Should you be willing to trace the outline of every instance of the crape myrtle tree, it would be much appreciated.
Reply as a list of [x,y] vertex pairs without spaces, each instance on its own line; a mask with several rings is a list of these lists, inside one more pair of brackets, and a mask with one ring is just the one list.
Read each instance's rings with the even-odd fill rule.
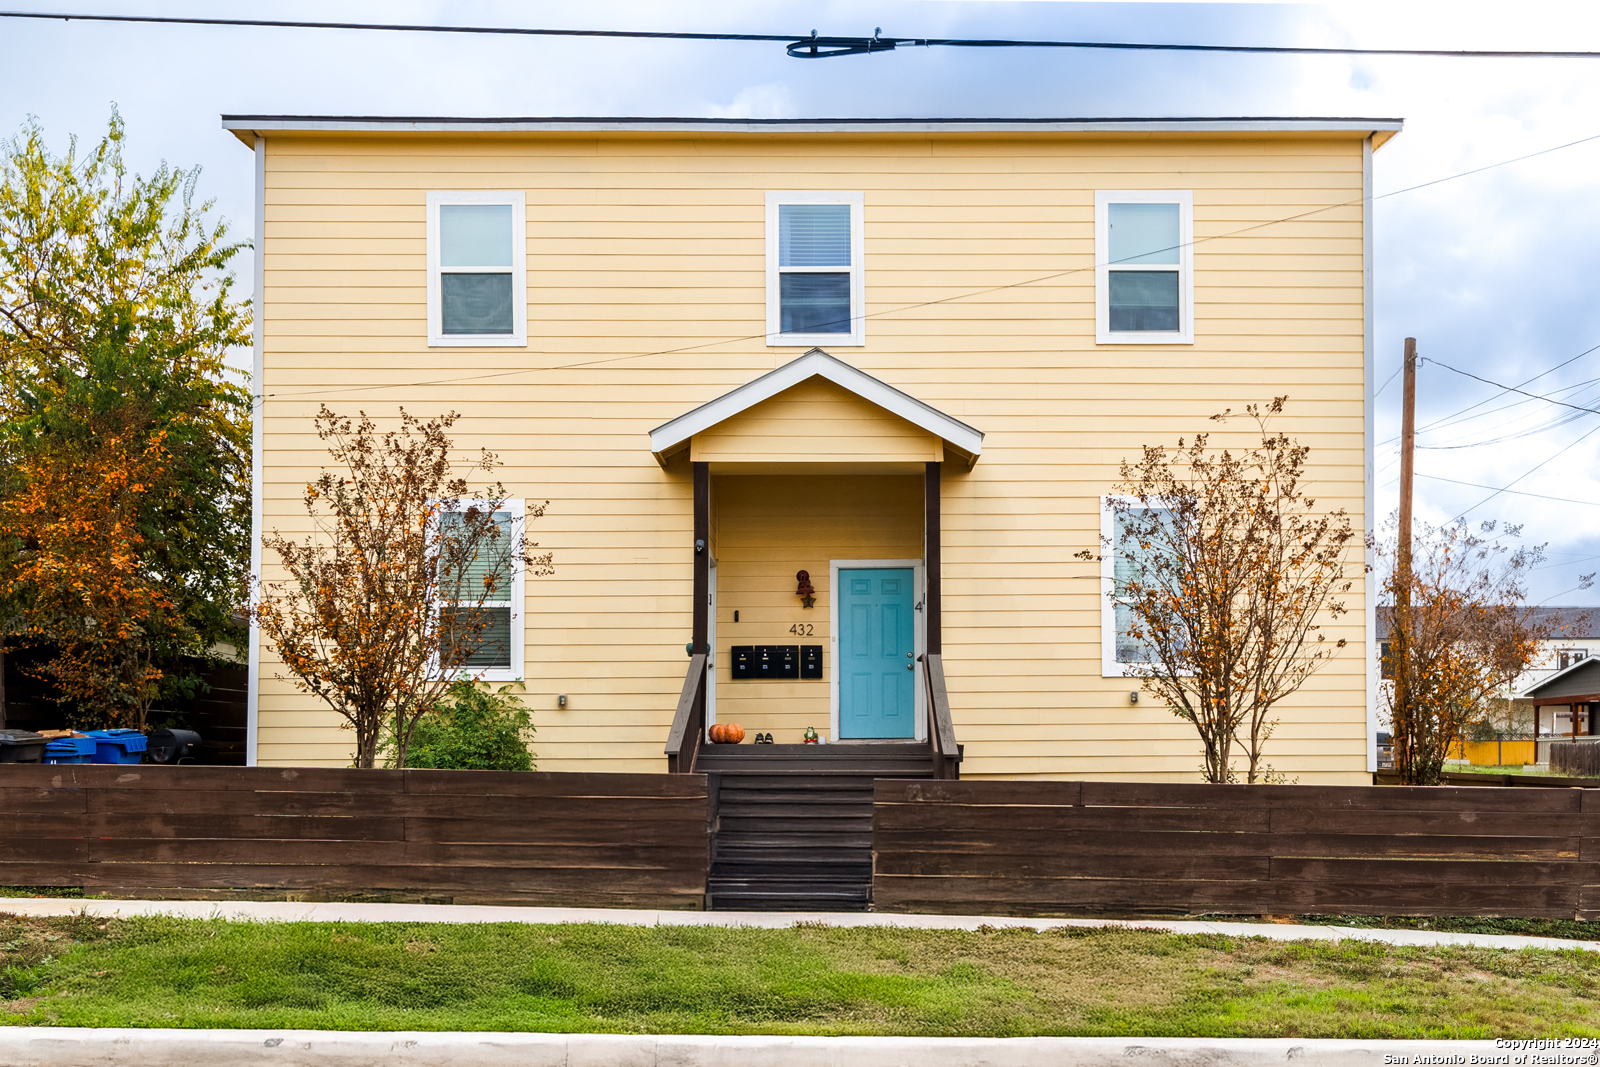
[[[1264,761],[1264,750],[1278,723],[1274,707],[1303,686],[1347,642],[1327,637],[1322,627],[1345,612],[1343,597],[1352,588],[1346,555],[1356,535],[1344,510],[1320,511],[1304,484],[1309,448],[1267,427],[1270,418],[1282,412],[1288,397],[1277,397],[1265,406],[1246,407],[1260,443],[1243,449],[1214,449],[1205,433],[1172,447],[1147,444],[1137,462],[1123,461],[1117,495],[1109,500],[1113,533],[1102,541],[1100,553],[1079,552],[1079,559],[1112,561],[1109,597],[1119,618],[1119,656],[1146,690],[1197,730],[1203,747],[1202,775],[1210,784],[1240,780],[1250,783],[1284,780]],[[1211,417],[1225,423],[1231,411]]]
[[[506,492],[498,482],[472,493],[453,462],[450,430],[459,416],[453,412],[425,422],[401,410],[398,428],[381,433],[364,411],[354,421],[322,407],[314,423],[336,466],[306,485],[303,500],[313,531],[298,541],[275,531],[263,538],[288,578],[255,583],[254,617],[296,686],[326,702],[356,734],[355,765],[371,769],[385,743],[393,766],[402,767],[417,722],[436,712],[456,682],[482,677],[469,664],[487,639],[492,619],[485,602],[508,600],[515,572],[538,577],[552,572],[550,554],[531,556],[523,522],[504,510]],[[500,462],[486,449],[468,464],[469,471],[491,473]],[[540,518],[545,506],[528,505],[526,519]]]
[[[1462,520],[1440,528],[1424,523],[1412,537],[1410,581],[1405,582],[1397,565],[1399,524],[1393,515],[1371,544],[1383,575],[1379,607],[1389,615],[1390,630],[1382,672],[1389,682],[1383,689],[1391,726],[1394,767],[1404,784],[1438,785],[1449,752],[1491,708],[1493,699],[1536,660],[1543,642],[1556,637],[1560,623],[1525,604],[1527,575],[1544,560],[1544,545],[1512,546],[1523,528],[1489,521],[1472,526]],[[1595,575],[1582,575],[1579,588],[1589,588]]]
[[51,153],[36,122],[0,146],[0,646],[32,646],[45,656],[38,669],[74,705],[82,724],[141,726],[153,700],[200,689],[200,672],[222,642],[242,642],[236,583],[248,560],[250,399],[247,387],[225,361],[231,351],[249,343],[250,308],[233,297],[228,265],[244,245],[229,240],[226,224],[208,220],[211,203],[194,201],[199,171],[159,167],[148,179],[130,175],[123,159],[124,126],[114,110],[106,136],[85,152],[74,140],[64,156]]

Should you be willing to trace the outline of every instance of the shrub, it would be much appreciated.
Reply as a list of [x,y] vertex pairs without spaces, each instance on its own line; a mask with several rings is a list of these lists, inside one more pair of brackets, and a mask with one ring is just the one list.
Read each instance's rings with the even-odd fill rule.
[[[413,730],[404,765],[411,768],[509,770],[532,771],[534,759],[528,747],[535,731],[529,712],[507,684],[493,691],[471,682],[456,682],[437,711],[420,719]],[[383,744],[387,767],[396,765],[392,735]]]

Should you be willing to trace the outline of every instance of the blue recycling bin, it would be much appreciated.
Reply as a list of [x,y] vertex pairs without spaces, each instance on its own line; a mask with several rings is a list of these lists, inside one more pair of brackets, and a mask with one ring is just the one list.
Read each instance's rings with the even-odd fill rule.
[[88,736],[95,741],[95,753],[92,762],[99,764],[139,764],[147,745],[147,737],[138,731],[126,728],[88,731]]
[[94,762],[98,746],[95,738],[87,736],[71,736],[52,740],[47,743],[42,762],[48,764],[86,764]]

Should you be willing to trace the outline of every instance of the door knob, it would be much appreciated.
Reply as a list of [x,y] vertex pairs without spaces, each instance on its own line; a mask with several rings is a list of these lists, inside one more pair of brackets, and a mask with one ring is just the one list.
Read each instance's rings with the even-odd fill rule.
[[914,670],[914,664],[908,663],[907,665],[907,669],[910,670]]
[[907,652],[906,654],[908,659],[914,658],[913,657],[913,652]]

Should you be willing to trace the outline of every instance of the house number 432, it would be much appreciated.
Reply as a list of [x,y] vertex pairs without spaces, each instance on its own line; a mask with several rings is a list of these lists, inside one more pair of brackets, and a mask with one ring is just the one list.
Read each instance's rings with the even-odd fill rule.
[[805,637],[814,635],[814,624],[798,623],[791,626],[788,632],[793,635]]

